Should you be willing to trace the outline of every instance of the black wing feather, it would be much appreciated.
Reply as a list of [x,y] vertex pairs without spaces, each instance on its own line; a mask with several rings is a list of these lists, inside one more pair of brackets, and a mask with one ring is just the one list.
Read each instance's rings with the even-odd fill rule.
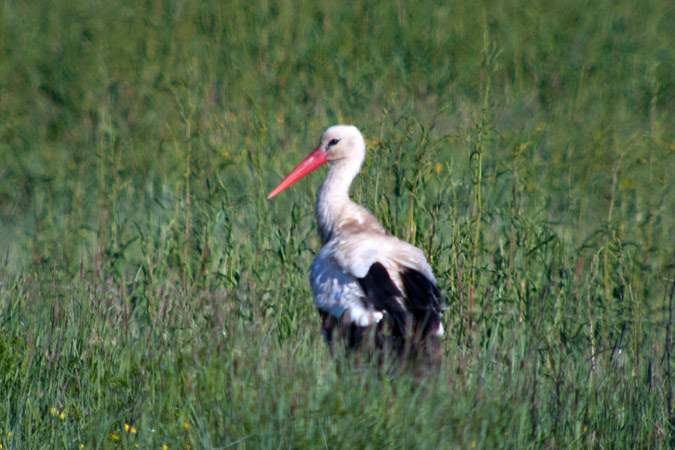
[[373,263],[365,277],[358,279],[359,283],[371,304],[376,310],[385,311],[390,315],[393,323],[393,333],[401,337],[405,336],[405,325],[409,314],[401,305],[397,300],[397,297],[402,297],[402,294],[391,279],[386,269],[379,263]]
[[406,268],[400,272],[406,294],[406,305],[413,316],[416,330],[421,330],[423,337],[438,329],[440,321],[440,315],[442,311],[439,301],[442,298],[440,292],[434,283],[422,273],[413,269]]

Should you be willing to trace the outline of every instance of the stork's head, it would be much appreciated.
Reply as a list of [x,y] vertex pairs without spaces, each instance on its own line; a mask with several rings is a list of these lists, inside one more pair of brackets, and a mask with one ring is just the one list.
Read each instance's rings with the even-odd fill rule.
[[333,163],[343,163],[351,165],[358,171],[365,157],[365,142],[359,130],[355,127],[351,125],[335,125],[325,130],[321,137],[317,148],[313,151],[275,188],[270,193],[267,198],[270,199],[290,186],[321,165],[328,162]]
[[365,154],[365,142],[359,130],[355,127],[351,125],[335,125],[324,131],[319,141],[318,149],[325,153],[325,159],[329,162],[347,159],[350,160],[358,160],[363,161]]

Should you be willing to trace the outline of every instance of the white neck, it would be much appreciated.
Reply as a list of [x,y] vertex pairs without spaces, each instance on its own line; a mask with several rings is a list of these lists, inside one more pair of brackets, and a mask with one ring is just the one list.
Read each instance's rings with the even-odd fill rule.
[[317,194],[316,209],[316,215],[318,226],[318,230],[323,244],[327,242],[330,238],[338,225],[349,211],[352,210],[351,205],[356,205],[349,197],[349,188],[353,180],[359,172],[363,161],[363,157],[351,159],[344,159],[333,162],[328,173]]

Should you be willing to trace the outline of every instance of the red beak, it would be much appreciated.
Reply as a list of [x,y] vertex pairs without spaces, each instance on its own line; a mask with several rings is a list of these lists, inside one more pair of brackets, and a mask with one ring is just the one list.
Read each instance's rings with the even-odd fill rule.
[[318,148],[313,151],[292,171],[279,183],[279,185],[272,190],[266,198],[270,199],[289,187],[309,173],[311,172],[321,165],[327,162],[325,152]]

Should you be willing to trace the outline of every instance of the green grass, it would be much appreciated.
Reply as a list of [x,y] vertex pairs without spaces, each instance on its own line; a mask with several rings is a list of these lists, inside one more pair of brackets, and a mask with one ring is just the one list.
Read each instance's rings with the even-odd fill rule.
[[[508,448],[673,447],[672,318],[675,275],[675,9],[671,1],[595,1],[416,2],[252,1],[113,2],[4,2],[0,7],[0,443],[3,448],[290,448]],[[321,170],[270,202],[264,196],[312,148],[324,128],[335,123],[355,123],[370,146],[364,167],[352,189],[353,197],[374,212],[390,232],[421,247],[429,257],[446,300],[444,356],[439,376],[421,381],[406,375],[380,377],[370,363],[356,368],[331,359],[321,338],[308,284],[308,267],[319,247],[312,207]]]

